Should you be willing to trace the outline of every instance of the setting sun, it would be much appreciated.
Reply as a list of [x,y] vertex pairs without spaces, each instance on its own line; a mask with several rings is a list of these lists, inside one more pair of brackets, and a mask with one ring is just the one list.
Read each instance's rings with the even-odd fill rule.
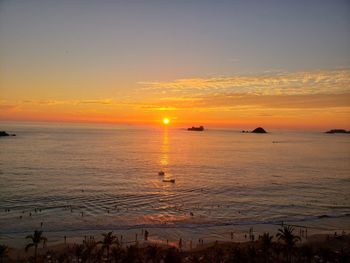
[[166,125],[168,125],[170,121],[169,120],[168,118],[164,118],[163,120],[163,124]]

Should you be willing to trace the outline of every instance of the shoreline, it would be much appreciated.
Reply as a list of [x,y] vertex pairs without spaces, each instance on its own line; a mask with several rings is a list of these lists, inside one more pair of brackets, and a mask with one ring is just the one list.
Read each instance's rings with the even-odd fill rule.
[[[177,243],[180,238],[184,241],[184,245],[191,241],[195,244],[195,240],[202,239],[204,243],[219,242],[245,242],[249,240],[250,230],[255,239],[264,233],[276,233],[283,224],[277,224],[264,223],[260,224],[248,224],[228,225],[224,224],[219,226],[197,225],[190,228],[184,228],[180,226],[154,227],[147,225],[140,227],[125,229],[107,228],[90,230],[54,231],[46,230],[45,227],[36,229],[43,231],[45,236],[48,237],[48,242],[49,246],[62,244],[65,236],[68,243],[79,243],[83,241],[85,237],[93,236],[98,239],[102,233],[112,232],[119,237],[123,235],[124,243],[130,244],[134,244],[136,241],[140,243],[144,240],[144,232],[146,229],[149,233],[148,239],[152,242],[159,244],[165,244],[169,243],[173,244]],[[330,235],[344,233],[350,233],[350,222],[345,218],[339,219],[339,218],[320,218],[314,221],[288,222],[284,222],[283,225],[295,227],[295,233],[301,236],[302,240],[306,240],[308,236],[321,235]],[[8,233],[2,233],[0,237],[0,244],[4,243],[11,247],[18,248],[23,247],[26,243],[25,236],[32,234],[33,230],[28,232]]]
[[[216,250],[227,251],[232,248],[249,249],[252,247],[259,248],[261,239],[251,241],[218,241],[210,242],[198,245],[191,248],[181,247],[175,243],[166,244],[149,241],[130,244],[125,244],[120,246],[121,250],[127,250],[131,247],[137,247],[140,251],[144,251],[152,247],[156,247],[160,251],[166,252],[175,249],[183,259],[187,259],[189,256],[206,254],[210,251]],[[350,248],[350,234],[343,233],[337,236],[326,234],[313,234],[306,239],[302,239],[301,242],[297,242],[295,248],[300,249],[303,247],[311,247],[315,249],[325,249],[339,251],[345,249],[347,252]],[[38,247],[38,255],[47,257],[48,254],[57,255],[57,254],[64,255],[72,254],[75,248],[79,243],[61,243],[43,247],[41,246]],[[8,258],[3,262],[19,262],[29,260],[34,254],[34,250],[32,249],[27,252],[25,252],[24,248],[15,248],[9,247]],[[272,243],[281,244],[277,239],[275,235],[273,235]],[[96,247],[102,249],[101,244]],[[102,240],[102,235],[97,241]],[[183,261],[187,263],[192,261]]]

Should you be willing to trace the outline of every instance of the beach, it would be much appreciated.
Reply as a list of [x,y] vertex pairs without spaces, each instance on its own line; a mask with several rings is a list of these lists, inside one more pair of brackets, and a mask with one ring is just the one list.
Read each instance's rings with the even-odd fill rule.
[[[81,249],[79,243],[63,243],[50,246],[44,245],[37,250],[36,262],[52,262],[63,260],[69,262],[83,262],[87,261],[104,262],[147,262],[206,262],[210,261],[229,262],[252,262],[285,262],[286,258],[285,244],[276,237],[271,236],[271,242],[269,243],[260,236],[258,240],[245,241],[243,242],[232,241],[221,242],[217,241],[204,244],[198,243],[190,247],[184,248],[181,243],[173,244],[161,244],[150,241],[143,241],[130,244],[122,244],[119,239],[117,243],[112,243],[108,249],[112,253],[106,253],[103,241],[98,242],[90,237],[81,243]],[[350,255],[350,235],[343,233],[337,235],[319,234],[312,235],[302,240],[292,247],[292,254],[293,262],[322,262],[322,260],[327,260],[327,262],[348,262]],[[26,262],[34,259],[34,250],[26,251],[22,248],[9,248],[4,262]],[[91,239],[94,242],[93,249],[87,258],[83,256]]]

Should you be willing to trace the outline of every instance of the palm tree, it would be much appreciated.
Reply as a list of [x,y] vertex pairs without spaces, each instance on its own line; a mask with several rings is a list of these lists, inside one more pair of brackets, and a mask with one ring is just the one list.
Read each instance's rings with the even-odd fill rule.
[[299,252],[300,262],[302,259],[302,261],[307,263],[311,263],[314,252],[313,254],[313,249],[310,245],[304,244],[306,245],[301,246]]
[[82,244],[78,244],[80,245],[75,245],[74,248],[74,253],[76,257],[76,259],[78,263],[81,261],[83,255],[84,249],[84,245]]
[[254,245],[249,245],[246,250],[247,258],[247,262],[252,262],[250,263],[256,262],[257,254],[257,253],[256,249]]
[[83,261],[88,261],[90,263],[93,256],[93,253],[97,245],[96,241],[93,239],[91,238],[83,241],[84,248],[83,257]]
[[320,262],[332,262],[335,258],[335,254],[329,247],[325,246],[320,246],[318,250],[318,254],[321,258],[322,261]]
[[127,247],[125,258],[124,257],[125,262],[132,263],[137,263],[141,262],[141,257],[139,248],[135,245],[130,245],[132,246]]
[[178,249],[171,247],[173,248],[168,248],[166,251],[165,257],[164,261],[168,263],[182,263],[181,256]]
[[30,239],[31,241],[31,243],[27,244],[25,248],[26,253],[30,247],[34,246],[34,262],[36,262],[37,258],[37,250],[38,246],[42,241],[46,242],[47,240],[47,238],[43,236],[42,235],[43,231],[41,231],[35,230],[33,235],[30,235],[26,236],[26,239]]
[[236,246],[231,247],[229,254],[229,262],[237,262],[235,263],[247,262],[246,258],[245,257],[245,251],[238,245],[234,245]]
[[111,253],[112,257],[116,263],[121,262],[124,256],[126,256],[123,254],[125,254],[123,249],[119,246],[119,244],[115,247],[113,247]]
[[103,239],[103,240],[97,243],[102,244],[102,250],[104,251],[106,248],[107,252],[107,262],[109,262],[110,258],[110,247],[115,243],[116,243],[117,238],[114,234],[113,236],[113,232],[107,232],[109,233],[104,233],[102,234],[104,238]]
[[57,259],[58,263],[64,263],[65,261],[68,257],[69,256],[65,253],[62,253],[58,255]]
[[5,245],[0,245],[0,262],[3,263],[3,259],[7,257],[8,249],[9,248]]
[[161,251],[158,246],[154,245],[151,245],[146,248],[146,256],[148,260],[154,263],[159,263],[160,261],[160,255]]
[[276,235],[276,236],[278,239],[283,241],[285,245],[287,254],[287,261],[290,262],[291,262],[292,257],[292,253],[296,243],[302,239],[298,236],[293,234],[294,230],[294,227],[290,226],[285,226],[281,229],[279,229],[277,234]]
[[269,233],[265,233],[261,236],[260,241],[261,245],[261,249],[263,253],[264,261],[265,263],[270,262],[270,251],[272,246],[272,242],[273,236],[272,237]]

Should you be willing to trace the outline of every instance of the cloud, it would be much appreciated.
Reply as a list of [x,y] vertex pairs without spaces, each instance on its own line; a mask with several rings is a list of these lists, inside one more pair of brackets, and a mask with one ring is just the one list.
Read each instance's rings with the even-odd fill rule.
[[325,108],[350,107],[350,93],[346,93],[344,94],[327,94],[285,95],[253,95],[249,94],[245,95],[229,94],[224,94],[213,96],[207,96],[202,98],[201,107],[233,107],[231,108],[240,107],[252,107],[259,108],[290,109]]
[[222,77],[202,78],[195,78],[179,79],[168,82],[139,82],[143,90],[154,91],[158,92],[162,91],[168,94],[176,94],[180,95],[197,94],[229,93],[242,94],[267,95],[283,95],[328,94],[336,94],[350,92],[350,69],[340,69],[336,70],[302,72],[291,73],[281,72],[271,72],[262,74],[238,75]]
[[0,110],[3,111],[14,111],[19,109],[20,107],[19,105],[5,104],[0,104]]
[[105,99],[85,100],[62,100],[42,99],[21,100],[20,104],[26,104],[45,105],[49,105],[47,106],[54,105],[70,105],[89,104],[104,104],[104,105],[108,104],[112,104],[114,103],[112,99],[108,98],[109,99]]
[[112,104],[114,103],[112,99],[99,99],[97,100],[81,100],[76,102],[79,104],[106,104],[104,105]]

